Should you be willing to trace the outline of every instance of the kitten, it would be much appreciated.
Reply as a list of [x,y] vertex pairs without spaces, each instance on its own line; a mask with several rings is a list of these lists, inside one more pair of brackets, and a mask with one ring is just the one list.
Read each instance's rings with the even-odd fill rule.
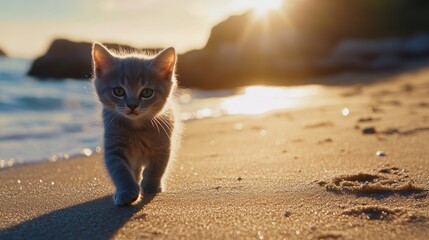
[[141,190],[144,194],[152,194],[162,191],[162,179],[173,154],[177,125],[175,118],[175,110],[173,96],[176,86],[175,72],[176,54],[174,48],[167,48],[156,56],[151,58],[146,56],[133,54],[118,55],[111,52],[99,43],[94,43],[92,52],[94,71],[95,75],[93,81],[97,95],[103,107],[104,139],[104,158],[105,164],[116,188],[114,196],[114,203],[119,206],[131,204],[138,199]]

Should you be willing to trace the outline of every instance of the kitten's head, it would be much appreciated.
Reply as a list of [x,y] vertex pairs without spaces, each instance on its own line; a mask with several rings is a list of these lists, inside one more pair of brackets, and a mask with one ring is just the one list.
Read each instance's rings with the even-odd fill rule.
[[92,54],[94,70],[94,84],[99,99],[105,108],[113,112],[116,112],[129,119],[134,120],[144,117],[149,118],[154,117],[162,111],[168,100],[175,86],[175,72],[176,54],[174,48],[167,48],[154,57],[150,58],[138,55],[127,55],[119,56],[111,52],[101,44],[95,43],[93,46]]

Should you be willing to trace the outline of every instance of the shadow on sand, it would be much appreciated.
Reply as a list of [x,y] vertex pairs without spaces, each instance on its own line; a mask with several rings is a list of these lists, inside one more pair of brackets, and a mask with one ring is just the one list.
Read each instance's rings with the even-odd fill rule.
[[127,207],[116,207],[113,203],[111,196],[108,196],[66,208],[54,211],[24,222],[12,227],[5,229],[0,232],[0,239],[91,239],[111,239],[115,234],[133,215],[139,211],[153,199],[155,195],[151,196],[147,196],[141,200],[138,204]]

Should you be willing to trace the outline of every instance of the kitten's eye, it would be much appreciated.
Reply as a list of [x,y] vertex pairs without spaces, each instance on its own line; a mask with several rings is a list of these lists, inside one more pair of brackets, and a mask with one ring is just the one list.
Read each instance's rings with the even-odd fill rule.
[[148,98],[152,97],[152,96],[154,92],[153,90],[149,88],[144,88],[146,89],[143,89],[140,95],[142,98]]
[[126,94],[125,93],[124,89],[120,87],[115,87],[117,88],[113,88],[113,94],[118,97],[122,97]]

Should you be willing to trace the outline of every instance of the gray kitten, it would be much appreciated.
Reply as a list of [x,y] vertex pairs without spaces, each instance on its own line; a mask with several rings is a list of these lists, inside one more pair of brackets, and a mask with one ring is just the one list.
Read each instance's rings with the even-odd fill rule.
[[173,95],[176,87],[175,72],[176,54],[174,48],[167,48],[153,58],[136,54],[115,55],[99,43],[94,43],[92,53],[95,77],[93,82],[99,99],[103,106],[104,140],[104,158],[107,169],[116,187],[116,191],[113,198],[116,205],[128,205],[137,200],[142,189],[143,194],[152,194],[162,191],[162,179],[174,150],[176,126],[175,120]]

